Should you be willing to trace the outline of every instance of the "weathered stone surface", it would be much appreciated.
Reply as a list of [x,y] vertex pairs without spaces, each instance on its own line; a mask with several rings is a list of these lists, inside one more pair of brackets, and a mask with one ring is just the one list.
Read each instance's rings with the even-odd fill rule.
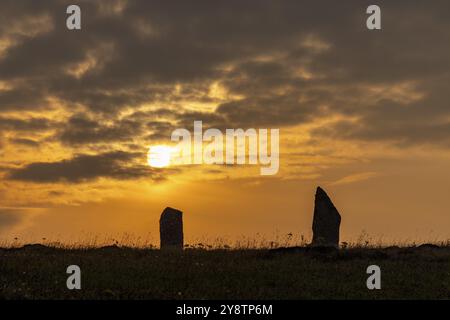
[[176,209],[171,208],[167,206],[162,213],[160,219],[160,249],[176,249],[183,250],[183,231],[182,212]]
[[322,188],[318,187],[315,196],[315,204],[313,222],[313,235],[312,246],[326,246],[339,248],[339,230],[341,221],[341,217],[338,211],[326,193]]

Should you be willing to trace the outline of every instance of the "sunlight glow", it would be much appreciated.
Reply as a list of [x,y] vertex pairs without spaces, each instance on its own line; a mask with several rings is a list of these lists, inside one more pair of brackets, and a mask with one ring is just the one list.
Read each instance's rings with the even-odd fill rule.
[[174,152],[174,148],[172,147],[167,146],[163,145],[157,145],[155,146],[150,146],[148,154],[147,159],[148,164],[152,167],[161,168],[169,166],[171,162],[172,153]]

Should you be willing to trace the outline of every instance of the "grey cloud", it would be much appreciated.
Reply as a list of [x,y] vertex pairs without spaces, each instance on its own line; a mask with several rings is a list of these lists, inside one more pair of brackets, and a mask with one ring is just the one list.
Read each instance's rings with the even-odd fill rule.
[[172,131],[174,130],[174,126],[171,122],[163,121],[151,121],[146,124],[147,128],[152,132],[146,137],[151,141],[166,140],[170,139]]
[[[172,125],[186,127],[196,120],[204,120],[206,125],[220,128],[227,127],[285,126],[311,122],[318,118],[336,114],[359,118],[358,126],[342,123],[313,132],[317,138],[324,134],[346,139],[389,141],[425,142],[445,146],[447,125],[442,119],[449,119],[449,92],[444,87],[450,76],[450,30],[448,16],[450,5],[449,1],[379,1],[383,14],[383,31],[370,33],[365,27],[367,1],[276,1],[264,0],[256,2],[230,1],[163,2],[130,0],[124,10],[115,14],[105,14],[105,6],[91,1],[78,1],[84,13],[82,32],[68,32],[64,27],[64,9],[69,1],[2,1],[2,17],[12,16],[25,17],[32,12],[49,15],[56,27],[48,32],[22,38],[0,58],[0,81],[15,81],[16,87],[0,94],[0,110],[41,109],[47,106],[46,98],[52,95],[67,105],[82,105],[92,114],[92,118],[83,119],[75,114],[58,136],[64,143],[73,145],[109,141],[125,141],[135,134],[155,139],[163,138]],[[401,104],[388,97],[373,102],[370,87],[390,88],[407,81],[415,82],[417,91],[426,94],[422,100]],[[234,98],[219,102],[213,113],[184,111],[184,101],[210,101],[205,92],[213,81],[220,81]],[[122,121],[117,116],[121,112],[148,103],[160,103],[167,116],[177,107],[180,111],[170,115],[174,122],[169,124],[159,119],[138,118]],[[71,76],[66,70],[90,58],[95,60],[93,66],[78,78]],[[108,117],[114,125],[104,125],[103,120]],[[173,93],[177,84],[182,86],[181,92]],[[154,121],[149,133],[145,124]]]
[[148,177],[155,180],[159,180],[164,178],[160,171],[156,171],[144,165],[136,164],[134,160],[139,156],[146,156],[141,154],[118,151],[94,155],[78,155],[70,159],[63,160],[58,162],[39,162],[33,163],[21,168],[11,170],[8,175],[8,179],[15,180],[42,183],[55,183],[59,182],[78,183],[89,181],[102,177],[121,180],[136,179],[144,177]]
[[[363,116],[360,120],[354,121],[349,121],[343,120],[331,125],[313,130],[313,136],[320,137],[325,136],[329,138],[335,138],[347,140],[364,141],[387,141],[399,147],[408,147],[416,145],[432,145],[446,148],[450,148],[450,124],[444,120],[424,115],[422,120],[413,120],[418,115],[406,116],[393,116],[389,117],[389,111],[386,113],[371,113]],[[395,114],[397,110],[391,109],[392,113]]]
[[3,135],[2,131],[0,131],[0,154],[1,156],[1,151],[3,148],[5,144],[5,139]]
[[71,117],[61,131],[59,135],[61,142],[72,145],[103,142],[124,141],[130,141],[142,132],[142,123],[132,120],[120,120],[116,121],[112,124],[105,124],[95,120],[91,119],[87,116],[82,114],[76,114]]
[[56,125],[56,123],[46,118],[32,118],[26,119],[12,118],[0,117],[0,129],[5,131],[9,130],[14,131],[44,131],[50,129]]
[[0,230],[6,230],[20,223],[24,219],[25,211],[26,210],[14,208],[0,208]]
[[31,89],[23,86],[19,86],[13,89],[4,91],[0,91],[0,111],[28,110],[37,109],[42,109],[48,106],[48,102],[45,96],[45,92],[35,89]]
[[17,144],[26,146],[31,147],[37,147],[39,146],[39,142],[36,141],[31,139],[21,138],[16,138],[8,140],[14,144]]

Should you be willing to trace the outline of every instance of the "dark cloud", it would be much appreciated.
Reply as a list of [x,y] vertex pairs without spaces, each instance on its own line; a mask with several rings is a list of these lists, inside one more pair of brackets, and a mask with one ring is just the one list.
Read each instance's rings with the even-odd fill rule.
[[47,130],[53,128],[57,123],[46,118],[32,118],[26,119],[12,118],[8,118],[0,117],[0,130],[9,131],[36,131]]
[[[450,10],[449,1],[379,1],[382,11],[383,31],[368,31],[365,27],[367,1],[276,1],[264,0],[255,2],[231,1],[128,1],[121,7],[118,1],[101,2],[79,1],[83,15],[83,29],[76,33],[65,29],[65,8],[70,1],[2,1],[0,37],[14,41],[0,59],[0,81],[11,83],[12,88],[0,91],[0,110],[42,110],[49,106],[49,97],[57,99],[70,111],[74,106],[78,109],[58,135],[63,143],[73,145],[125,141],[137,136],[158,140],[169,134],[172,125],[186,127],[196,120],[203,120],[208,127],[279,127],[312,122],[318,118],[339,115],[350,118],[358,118],[358,122],[337,122],[314,132],[316,139],[328,134],[341,139],[404,142],[398,145],[430,143],[446,147],[450,94],[445,86],[450,78],[450,25],[447,14]],[[159,113],[172,120],[144,117],[122,119],[122,112],[150,103],[160,104]],[[209,85],[219,81],[230,97],[216,102],[208,95]],[[212,113],[186,111],[191,101],[216,103],[217,109]],[[424,94],[421,99],[410,100],[406,98],[418,92]],[[79,116],[79,107],[83,107],[90,116]],[[413,83],[411,90],[401,86],[406,83]],[[38,21],[44,21],[49,28],[42,27]],[[19,123],[8,128],[23,128]],[[390,94],[386,94],[391,88],[397,88]],[[28,33],[23,30],[32,25]]]
[[48,106],[48,102],[45,96],[45,92],[20,86],[17,88],[5,91],[0,91],[0,111],[28,110],[33,109],[41,109]]
[[0,208],[0,230],[6,230],[20,223],[24,218],[25,214],[25,210],[21,209],[13,208]]
[[171,137],[171,134],[174,129],[174,124],[170,122],[164,121],[150,121],[146,123],[146,126],[151,133],[145,137],[150,141],[166,140]]
[[37,147],[39,146],[39,142],[36,141],[31,139],[21,138],[13,138],[15,139],[10,139],[9,141],[15,144],[17,144],[30,147]]
[[132,141],[132,139],[138,136],[142,131],[143,124],[138,121],[127,119],[116,121],[111,124],[107,124],[94,120],[83,114],[76,114],[70,118],[60,132],[60,140],[64,143],[72,145],[103,142],[122,141]]
[[140,154],[119,151],[93,155],[78,155],[70,159],[64,160],[57,162],[42,162],[32,163],[22,168],[11,170],[8,175],[9,179],[16,180],[40,183],[49,183],[64,182],[77,183],[89,181],[102,177],[123,180],[147,177],[157,180],[164,178],[161,174],[147,166],[136,164],[136,157],[145,156]]

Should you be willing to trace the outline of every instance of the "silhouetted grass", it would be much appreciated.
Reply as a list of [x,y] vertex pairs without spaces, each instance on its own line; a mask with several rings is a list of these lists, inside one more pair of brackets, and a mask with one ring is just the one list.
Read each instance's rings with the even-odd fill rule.
[[[394,247],[385,248],[349,247],[339,250],[312,250],[306,247],[270,249],[213,249],[189,248],[181,252],[162,252],[156,249],[121,248],[116,246],[100,248],[57,248],[36,245],[20,248],[0,249],[0,298],[7,299],[329,299],[450,299],[450,247],[439,247],[432,245],[406,248]],[[80,265],[82,272],[82,289],[70,291],[66,287],[66,267],[73,264]],[[370,291],[366,287],[366,268],[372,264],[380,265],[382,272],[382,289]]]

